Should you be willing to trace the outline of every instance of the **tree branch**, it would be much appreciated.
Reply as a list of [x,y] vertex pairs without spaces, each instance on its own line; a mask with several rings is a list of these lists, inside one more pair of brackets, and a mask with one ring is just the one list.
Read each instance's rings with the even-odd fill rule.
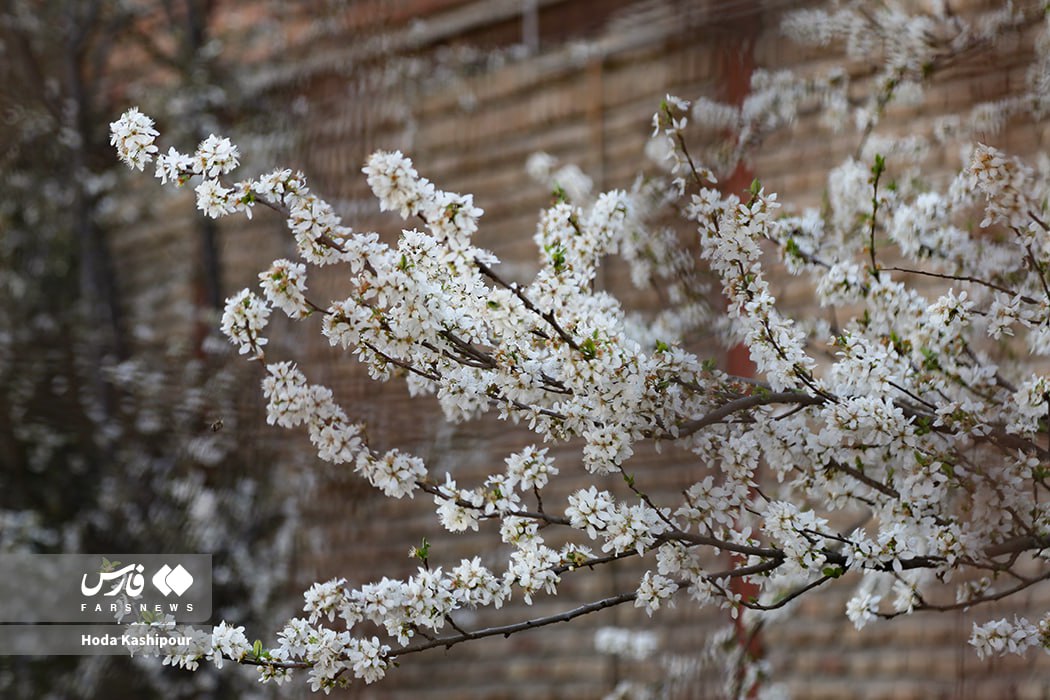
[[778,403],[789,403],[803,406],[820,405],[827,402],[827,398],[791,391],[784,392],[759,393],[741,397],[731,401],[710,412],[701,418],[684,423],[679,426],[678,436],[682,437],[690,435],[710,425],[721,422],[732,414],[760,406]]
[[507,637],[515,633],[571,620],[575,618],[635,600],[637,596],[636,592],[628,592],[589,603],[558,614],[485,629],[437,638],[431,641],[414,644],[390,651],[387,658],[394,658],[438,647],[449,648],[461,642],[495,636]]

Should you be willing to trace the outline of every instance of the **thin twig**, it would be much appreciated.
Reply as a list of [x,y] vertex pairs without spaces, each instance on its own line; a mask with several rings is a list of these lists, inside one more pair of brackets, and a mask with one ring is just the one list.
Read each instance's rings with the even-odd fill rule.
[[899,272],[953,281],[967,282],[980,285],[1014,296],[1018,296],[1021,301],[1028,304],[1038,304],[1038,301],[1026,295],[1019,295],[1013,290],[985,280],[971,276],[940,273],[924,270],[899,267],[894,266],[881,268],[882,270]]

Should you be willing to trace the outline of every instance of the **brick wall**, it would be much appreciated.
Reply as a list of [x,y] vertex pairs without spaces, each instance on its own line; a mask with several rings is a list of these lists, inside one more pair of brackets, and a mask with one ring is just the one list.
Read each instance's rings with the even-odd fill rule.
[[[819,53],[793,46],[779,36],[776,12],[797,2],[735,3],[740,12],[726,14],[724,2],[538,2],[539,51],[495,66],[465,70],[440,83],[417,80],[403,63],[403,78],[381,86],[358,80],[338,41],[290,48],[294,61],[324,54],[289,90],[308,99],[309,108],[290,146],[278,150],[309,174],[316,190],[338,204],[357,230],[377,229],[393,241],[402,223],[379,215],[359,172],[365,154],[378,147],[406,149],[420,171],[444,189],[472,193],[485,212],[477,242],[496,251],[516,277],[526,278],[537,264],[531,237],[537,213],[549,197],[523,174],[526,156],[540,149],[581,167],[603,188],[629,185],[638,169],[651,117],[663,95],[728,97],[732,68],[753,60],[758,66],[815,69],[828,62]],[[964,645],[972,620],[989,618],[994,611],[924,615],[870,626],[859,634],[843,615],[850,585],[825,587],[762,631],[762,642],[776,677],[800,698],[967,698],[1050,697],[1045,656],[981,661]],[[726,617],[694,608],[684,597],[675,610],[648,621],[632,609],[611,609],[560,627],[411,656],[377,688],[355,688],[347,696],[412,698],[599,697],[624,676],[647,671],[593,653],[593,631],[603,625],[649,626],[660,634],[666,648],[689,656]],[[503,456],[534,441],[529,434],[492,419],[464,425],[444,425],[434,402],[411,400],[398,382],[376,386],[347,358],[328,349],[314,319],[298,326],[294,352],[313,381],[327,381],[350,413],[367,421],[370,440],[378,450],[397,445],[423,456],[435,476],[447,471],[465,486],[501,468]],[[343,575],[357,584],[383,575],[406,576],[415,568],[405,553],[425,535],[432,540],[434,563],[450,565],[498,539],[493,529],[457,537],[437,533],[430,498],[394,503],[351,480],[321,493],[311,523],[320,533],[320,550],[304,557],[304,582]],[[467,39],[490,49],[518,39],[522,21],[518,3],[466,0],[459,2],[418,2],[389,19],[394,43],[412,44],[404,56],[418,58]],[[817,203],[823,188],[823,173],[853,149],[852,135],[830,137],[805,118],[793,130],[771,139],[750,166],[785,202]],[[955,69],[922,111],[896,110],[890,117],[903,130],[927,130],[934,115],[997,96],[1017,84],[1017,64],[1008,62]],[[230,291],[249,282],[272,258],[292,252],[278,222],[224,228],[223,262]],[[499,619],[530,617],[565,609],[592,598],[634,588],[638,568],[631,565],[564,578],[560,596],[524,609],[518,600]],[[703,469],[679,450],[639,450],[633,461],[640,481],[652,495],[673,494],[697,480]],[[1017,125],[997,142],[1021,154],[1047,145],[1045,128]],[[773,289],[805,315],[817,313],[810,295],[796,280],[784,279]],[[712,697],[727,670],[700,672],[682,697]],[[326,271],[310,281],[317,298],[338,298],[340,271]],[[557,449],[561,471],[586,483],[575,444]],[[1038,590],[1002,611],[1047,606],[1050,590]],[[603,271],[602,283],[615,290],[627,290],[622,268],[612,264]],[[308,450],[306,435],[282,432],[279,438],[291,450]],[[127,261],[138,260],[140,248],[129,238],[120,249]],[[415,12],[426,16],[413,35],[400,22]],[[960,13],[993,4],[977,0],[952,4]],[[574,25],[588,36],[587,50],[572,42]],[[288,351],[288,338],[274,340],[273,355]],[[1022,61],[1031,46],[1021,39],[1014,55]],[[462,623],[482,625],[497,618],[481,615]],[[957,156],[949,151],[940,165],[957,167]],[[564,493],[551,492],[548,504],[564,503]],[[164,258],[158,250],[144,268]],[[864,66],[847,66],[860,77]]]

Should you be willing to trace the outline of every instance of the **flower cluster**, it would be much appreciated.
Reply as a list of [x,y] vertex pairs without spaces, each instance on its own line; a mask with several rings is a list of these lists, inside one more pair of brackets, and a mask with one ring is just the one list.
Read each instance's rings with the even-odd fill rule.
[[1041,630],[1026,619],[1015,617],[1013,621],[1002,619],[991,621],[981,625],[974,623],[970,641],[981,658],[991,655],[1003,655],[1007,653],[1023,654],[1032,646],[1046,646],[1046,630]]
[[141,171],[151,160],[158,149],[154,144],[155,138],[160,134],[154,127],[154,121],[136,108],[132,108],[126,112],[117,120],[110,124],[111,137],[110,142],[116,149],[121,160],[130,167]]
[[274,261],[270,269],[259,274],[260,282],[267,300],[275,306],[283,310],[290,318],[297,319],[309,314],[311,310],[306,301],[306,268],[303,264],[282,259]]
[[234,344],[238,345],[240,354],[253,353],[253,357],[260,359],[263,355],[262,348],[269,341],[258,334],[266,327],[271,311],[270,307],[249,290],[243,290],[237,294],[227,299],[221,321],[221,330]]

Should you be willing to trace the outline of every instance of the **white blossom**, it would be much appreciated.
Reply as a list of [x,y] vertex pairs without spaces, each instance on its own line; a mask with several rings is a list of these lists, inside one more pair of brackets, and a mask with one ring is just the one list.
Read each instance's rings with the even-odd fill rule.
[[255,357],[262,357],[262,348],[269,341],[258,334],[266,327],[271,311],[268,305],[246,289],[227,299],[220,326],[223,334],[227,336],[233,344],[238,345],[240,354],[254,353]]
[[180,186],[185,183],[193,167],[193,162],[190,156],[179,152],[172,146],[166,154],[162,154],[157,157],[155,176],[164,184],[170,181]]
[[644,607],[648,615],[652,617],[654,611],[659,610],[664,603],[673,606],[674,602],[671,596],[677,591],[678,587],[673,580],[659,574],[655,574],[650,571],[644,575],[638,588],[635,603],[635,607]]
[[217,179],[204,179],[195,189],[197,197],[197,206],[199,210],[211,218],[219,218],[233,212],[235,206],[232,197],[233,190],[222,186]]
[[881,596],[871,594],[867,592],[860,592],[849,600],[846,607],[846,615],[858,630],[866,626],[869,621],[875,618],[881,598]]
[[213,662],[217,668],[222,668],[225,660],[240,661],[251,649],[251,645],[244,634],[244,627],[234,627],[223,621],[213,629],[211,647],[207,654],[207,659]]
[[285,311],[289,317],[294,319],[309,314],[311,310],[305,299],[306,285],[306,270],[305,265],[281,259],[274,261],[270,269],[259,274],[260,284],[268,301],[275,306]]
[[117,120],[110,124],[110,144],[115,146],[120,159],[130,167],[141,171],[151,160],[158,149],[154,144],[155,138],[160,134],[154,128],[154,121],[134,107],[127,111]]
[[509,456],[506,460],[509,485],[516,485],[524,492],[534,489],[541,489],[547,484],[550,477],[559,474],[558,468],[554,467],[553,458],[549,457],[547,449],[536,449],[533,445],[520,452]]
[[976,649],[978,656],[982,658],[993,655],[1018,654],[1024,654],[1031,646],[1042,646],[1041,636],[1038,628],[1026,619],[1015,617],[1012,622],[1004,618],[987,622],[981,625],[974,623],[969,643]]
[[192,159],[192,170],[207,179],[215,179],[220,175],[230,173],[239,163],[239,153],[237,147],[227,138],[210,135],[200,143]]

